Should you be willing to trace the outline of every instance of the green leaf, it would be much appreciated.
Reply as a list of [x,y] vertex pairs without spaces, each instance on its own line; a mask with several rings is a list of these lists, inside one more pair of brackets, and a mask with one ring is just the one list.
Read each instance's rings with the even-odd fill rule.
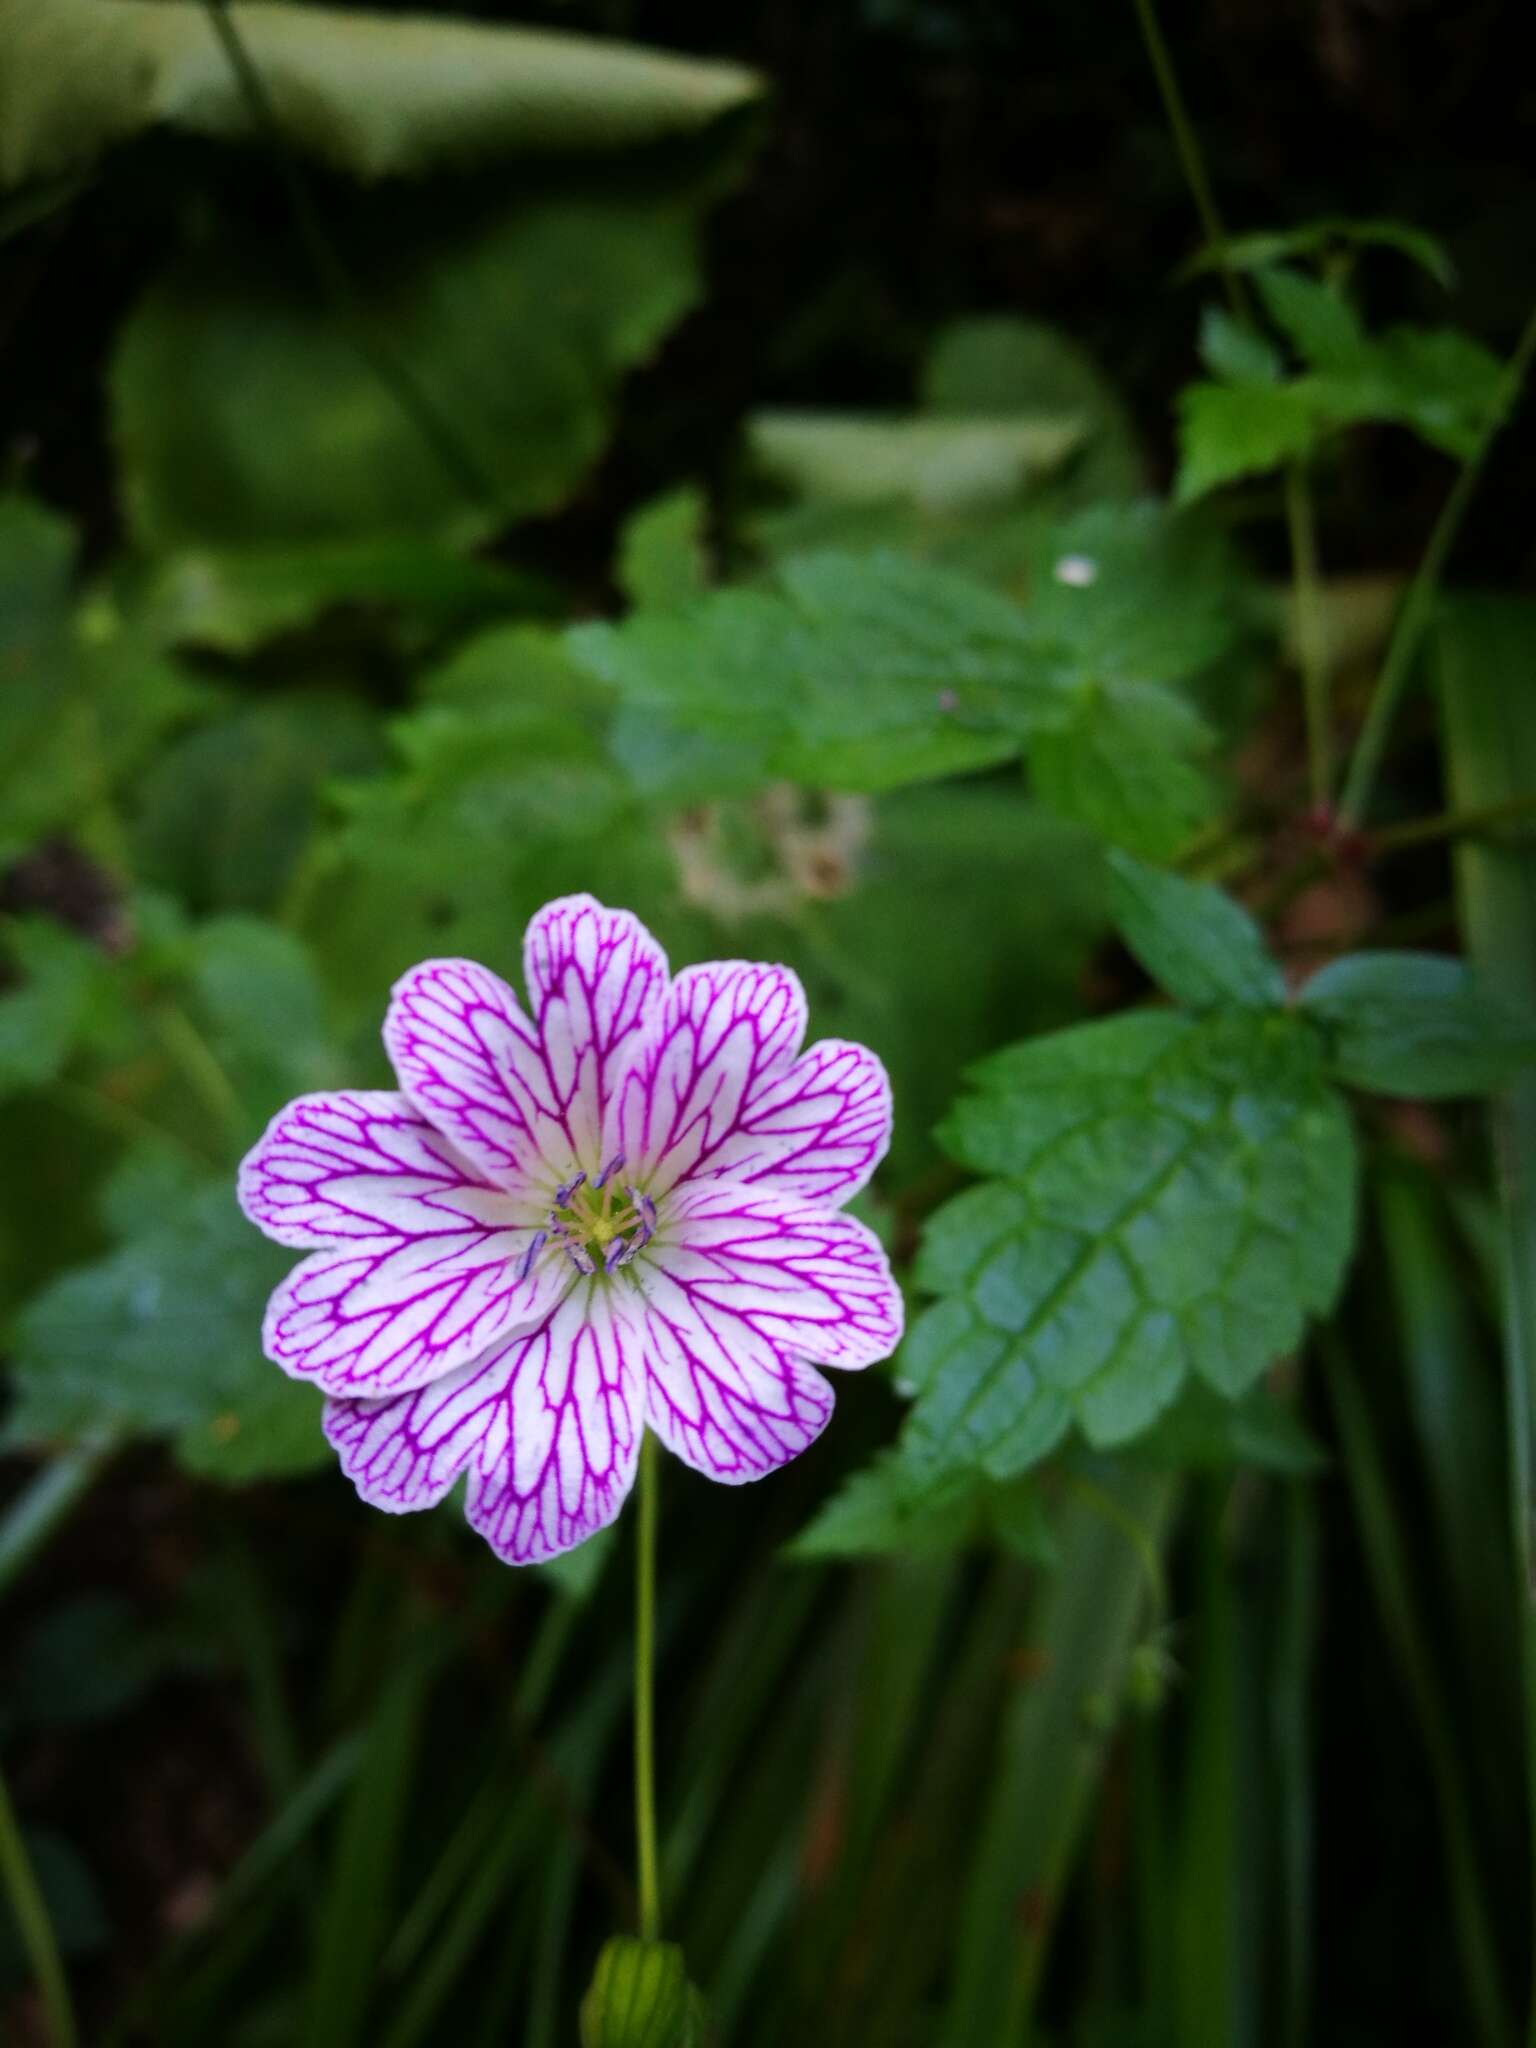
[[1282,367],[1279,357],[1269,342],[1252,327],[1238,320],[1219,306],[1211,304],[1202,313],[1199,347],[1202,361],[1213,376],[1232,384],[1273,384],[1279,380]]
[[233,914],[207,920],[190,935],[181,965],[189,1004],[205,1031],[210,1048],[237,1095],[253,1134],[284,1101],[301,1094],[342,1084],[338,1051],[328,1029],[322,992],[313,956],[302,940],[293,933],[257,918]]
[[1013,497],[1033,481],[1056,471],[1083,442],[1083,427],[1073,416],[954,418],[759,411],[748,422],[749,448],[756,466],[768,478],[803,495],[832,503],[881,505],[906,500],[934,513],[993,507]]
[[957,321],[939,333],[922,372],[921,403],[927,412],[954,417],[1006,419],[1022,415],[1078,420],[1085,438],[1071,457],[1069,487],[1085,503],[1136,497],[1146,488],[1146,466],[1129,409],[1092,358],[1062,331],[1047,324],[1004,316],[985,316]]
[[[14,1400],[6,1435],[13,1444],[35,1444],[114,1426],[140,1434],[173,1434],[198,1469],[219,1470],[219,1451],[229,1461],[220,1476],[252,1478],[321,1465],[327,1457],[315,1391],[288,1382],[260,1353],[260,1330],[267,1297],[292,1263],[294,1254],[263,1239],[238,1211],[230,1184],[222,1179],[192,1188],[141,1214],[134,1232],[108,1256],[57,1278],[21,1312],[14,1327]],[[278,1414],[279,1407],[308,1417],[309,1431]],[[248,1443],[234,1453],[243,1431]]]
[[782,777],[843,788],[877,789],[988,764],[1018,751],[991,711],[1000,702],[1022,721],[1051,694],[1051,681],[1016,606],[960,577],[892,555],[803,557],[784,566],[778,591],[728,590],[667,614],[638,614],[622,625],[578,627],[567,640],[574,659],[619,692],[627,708],[747,752],[758,782]]
[[49,832],[69,828],[91,839],[105,802],[166,729],[198,705],[199,693],[103,596],[76,612],[71,603],[73,537],[63,521],[20,498],[0,498],[0,865],[14,858]]
[[703,593],[710,581],[704,535],[708,509],[702,493],[689,485],[645,505],[626,522],[621,537],[617,580],[630,604],[638,610],[669,610]]
[[1447,289],[1454,281],[1454,272],[1447,252],[1437,238],[1411,225],[1388,219],[1358,219],[1327,217],[1289,229],[1240,235],[1203,249],[1185,269],[1191,275],[1220,269],[1255,270],[1294,260],[1324,258],[1335,250],[1377,246],[1392,249],[1411,260]]
[[1315,396],[1304,379],[1282,383],[1197,383],[1187,386],[1179,398],[1179,469],[1175,493],[1176,503],[1187,505],[1211,490],[1246,475],[1261,474],[1311,452],[1321,432]]
[[1536,1017],[1520,1014],[1482,991],[1465,963],[1452,958],[1403,951],[1352,955],[1323,968],[1308,982],[1300,1000],[1303,1011],[1323,1028],[1334,1072],[1350,1085],[1389,1095],[1429,1099],[1494,1092],[1522,1067],[1536,1061]]
[[1497,424],[1504,399],[1504,367],[1498,358],[1469,336],[1453,330],[1435,330],[1403,326],[1374,337],[1356,367],[1319,379],[1317,397],[1321,411],[1331,425],[1346,425],[1361,420],[1382,420],[1407,426],[1432,445],[1464,461],[1473,454]]
[[[367,180],[453,169],[509,151],[609,150],[688,131],[757,95],[755,76],[733,65],[670,56],[606,40],[450,19],[431,20],[283,5],[233,7],[230,12],[287,141],[335,167]],[[0,75],[0,184],[15,185],[87,164],[105,148],[160,125],[244,143],[253,135],[251,111],[204,8],[158,0],[103,7],[98,0],[50,0],[46,7],[5,0],[0,18],[11,61]]]
[[1109,854],[1111,912],[1123,939],[1152,978],[1176,1000],[1197,1011],[1233,1004],[1244,1007],[1273,1008],[1285,1000],[1285,982],[1257,924],[1241,906],[1219,889],[1147,867],[1122,852]]
[[[429,536],[462,547],[512,519],[552,509],[567,496],[602,449],[617,383],[693,301],[699,287],[693,228],[708,187],[697,175],[688,187],[649,189],[641,177],[605,197],[507,201],[459,209],[446,229],[440,204],[354,200],[344,222],[356,304],[347,318],[317,298],[296,245],[267,228],[254,240],[226,222],[216,248],[193,251],[153,284],[123,327],[111,376],[113,416],[131,525],[148,550],[331,543],[363,537]],[[356,343],[355,332],[408,379],[438,424],[430,433]]]
[[972,1466],[1001,1479],[1038,1462],[1074,1422],[1094,1446],[1118,1444],[1140,1435],[1193,1377],[1235,1397],[1301,1339],[1307,1313],[1322,1313],[1334,1299],[1353,1235],[1355,1168],[1350,1120],[1323,1073],[1321,1044],[1306,1023],[1285,1014],[1217,1013],[1201,1019],[1151,1010],[1025,1042],[985,1062],[939,1133],[952,1157],[991,1179],[953,1199],[930,1220],[917,1267],[918,1285],[945,1298],[918,1321],[901,1353],[901,1371],[919,1390],[903,1453],[935,1481]]
[[1331,286],[1295,270],[1277,266],[1258,270],[1254,279],[1269,314],[1304,362],[1321,371],[1354,369],[1369,348],[1360,320],[1342,293]]
[[882,1555],[920,1556],[946,1553],[965,1546],[995,1539],[1014,1553],[1038,1560],[1050,1555],[1050,1536],[1037,1484],[1029,1478],[996,1483],[979,1472],[961,1472],[936,1488],[922,1471],[910,1469],[900,1451],[889,1451],[850,1477],[788,1548],[788,1555],[805,1562]]
[[276,637],[311,625],[340,608],[403,616],[436,632],[479,624],[495,614],[546,610],[550,595],[533,579],[462,555],[427,539],[387,537],[306,544],[188,550],[159,563],[142,598],[140,613],[145,629],[161,641],[244,655]]
[[1289,1477],[1310,1477],[1325,1468],[1328,1459],[1297,1416],[1294,1406],[1281,1402],[1261,1384],[1237,1399],[1225,1399],[1201,1381],[1193,1380],[1130,1450],[1138,1461],[1177,1470],[1221,1470],[1247,1466]]
[[1060,815],[1082,823],[1104,839],[1154,857],[1173,854],[1212,813],[1217,799],[1212,781],[1196,761],[1212,747],[1213,736],[1202,717],[1178,695],[1158,684],[1083,678],[1062,710],[1034,736],[1029,753],[1033,786],[1039,798]]
[[56,922],[39,918],[0,924],[0,1096],[17,1089],[37,1087],[57,1078],[71,1056],[115,1003],[116,988],[109,959],[96,947]]
[[363,775],[383,765],[386,751],[376,716],[357,698],[328,690],[268,695],[200,725],[171,744],[137,783],[131,834],[138,872],[148,883],[171,891],[192,909],[265,909],[277,904],[319,822],[323,792],[333,778]]

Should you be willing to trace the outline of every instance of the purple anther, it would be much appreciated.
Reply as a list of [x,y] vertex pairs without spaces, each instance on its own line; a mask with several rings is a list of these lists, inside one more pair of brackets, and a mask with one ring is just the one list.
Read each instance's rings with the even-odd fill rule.
[[555,1191],[554,1205],[557,1209],[566,1206],[571,1198],[586,1180],[585,1171],[578,1171],[574,1177]]
[[630,1187],[625,1190],[632,1203],[639,1212],[645,1226],[647,1238],[654,1232],[658,1221],[656,1206],[653,1200],[646,1192]]
[[535,1261],[547,1242],[549,1235],[548,1231],[541,1230],[536,1232],[529,1245],[521,1262],[518,1276],[520,1281],[526,1280]]
[[604,1267],[607,1272],[612,1272],[627,1259],[630,1248],[623,1237],[615,1237],[609,1243],[604,1256]]
[[596,1267],[586,1249],[578,1243],[567,1241],[562,1245],[567,1255],[580,1273],[590,1275],[595,1273]]
[[593,1191],[600,1191],[610,1177],[622,1169],[625,1163],[625,1155],[621,1150],[602,1168],[592,1183]]

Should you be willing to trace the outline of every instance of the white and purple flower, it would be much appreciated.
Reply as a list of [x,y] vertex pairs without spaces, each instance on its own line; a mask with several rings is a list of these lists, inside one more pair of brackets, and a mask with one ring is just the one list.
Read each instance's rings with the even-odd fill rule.
[[545,906],[523,942],[529,1009],[488,969],[462,959],[424,962],[397,983],[383,1033],[401,1091],[309,1095],[283,1109],[240,1167],[239,1196],[247,1215],[272,1239],[310,1252],[272,1296],[262,1333],[268,1357],[329,1395],[323,1426],[363,1499],[394,1513],[431,1507],[467,1472],[466,1515],[504,1560],[535,1563],[579,1543],[615,1518],[633,1481],[645,1426],[695,1469],[728,1484],[757,1478],[805,1449],[829,1420],[833,1394],[818,1367],[861,1368],[890,1354],[902,1334],[902,1301],[876,1239],[839,1209],[869,1178],[890,1140],[890,1094],[882,1063],[861,1045],[826,1039],[801,1054],[807,1007],[797,976],[783,967],[729,961],[686,968],[672,979],[661,949],[633,915],[577,895]]

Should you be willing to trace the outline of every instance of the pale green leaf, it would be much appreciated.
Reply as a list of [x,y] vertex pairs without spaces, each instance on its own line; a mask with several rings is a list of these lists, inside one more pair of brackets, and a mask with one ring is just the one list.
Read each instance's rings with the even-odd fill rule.
[[[752,74],[736,65],[682,58],[589,37],[493,24],[284,5],[234,5],[229,12],[288,142],[339,169],[368,180],[465,166],[507,152],[612,149],[691,130],[754,97],[761,88]],[[244,143],[255,133],[250,106],[203,6],[176,0],[0,0],[0,39],[9,55],[0,77],[0,184],[15,185],[89,164],[104,148],[161,125]]]

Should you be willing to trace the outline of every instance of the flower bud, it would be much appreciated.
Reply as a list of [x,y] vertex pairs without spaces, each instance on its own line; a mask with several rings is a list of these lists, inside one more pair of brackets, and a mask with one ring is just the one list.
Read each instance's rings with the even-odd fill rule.
[[605,1944],[581,2007],[581,2048],[703,2048],[703,2007],[698,1994],[688,1982],[682,1949],[674,1944],[650,1942],[631,1936],[615,1936]]

